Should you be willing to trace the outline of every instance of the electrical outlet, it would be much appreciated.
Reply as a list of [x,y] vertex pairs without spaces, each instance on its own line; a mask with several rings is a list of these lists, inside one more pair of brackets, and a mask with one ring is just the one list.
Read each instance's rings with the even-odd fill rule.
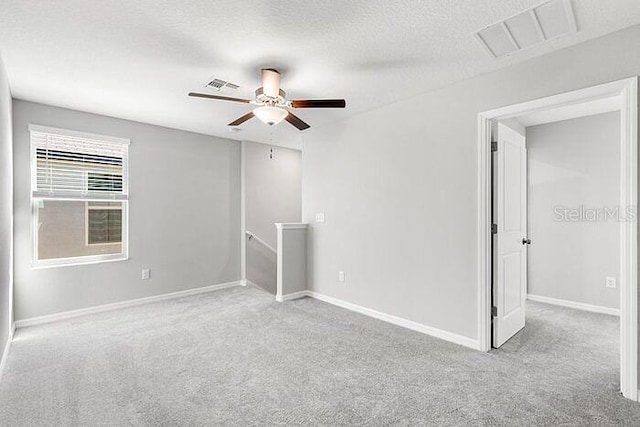
[[148,268],[143,268],[142,271],[141,278],[142,280],[146,280],[150,279],[150,269]]
[[344,271],[340,271],[339,273],[338,271],[338,280],[341,282],[345,282],[345,273]]
[[325,221],[325,214],[323,213],[316,213],[315,217],[315,221],[318,223],[324,223]]
[[614,277],[607,276],[605,279],[605,284],[607,288],[616,288],[616,278]]

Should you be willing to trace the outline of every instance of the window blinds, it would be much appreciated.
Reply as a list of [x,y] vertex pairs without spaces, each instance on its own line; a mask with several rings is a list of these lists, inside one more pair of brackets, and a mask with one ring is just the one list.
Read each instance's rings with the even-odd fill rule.
[[103,200],[126,200],[128,193],[128,178],[127,174],[128,156],[128,140],[80,133],[30,125],[32,153],[32,189],[34,198],[61,198]]

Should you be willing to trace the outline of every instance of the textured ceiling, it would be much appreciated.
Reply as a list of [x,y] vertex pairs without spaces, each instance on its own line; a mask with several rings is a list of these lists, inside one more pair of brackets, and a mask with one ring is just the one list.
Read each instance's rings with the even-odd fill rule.
[[247,123],[239,133],[230,133],[225,124],[247,112],[247,105],[188,98],[186,92],[200,89],[212,75],[241,85],[237,95],[250,97],[259,83],[259,67],[276,67],[283,72],[283,87],[292,98],[345,97],[348,104],[346,110],[299,110],[299,116],[316,128],[329,120],[338,120],[441,86],[640,23],[640,0],[572,0],[579,32],[499,60],[490,59],[471,36],[474,31],[537,4],[539,0],[352,0],[280,1],[260,0],[242,1],[94,0],[0,0],[0,48],[8,71],[12,92],[17,98],[230,138],[297,145],[300,140],[298,131],[285,123],[271,129],[256,120]]

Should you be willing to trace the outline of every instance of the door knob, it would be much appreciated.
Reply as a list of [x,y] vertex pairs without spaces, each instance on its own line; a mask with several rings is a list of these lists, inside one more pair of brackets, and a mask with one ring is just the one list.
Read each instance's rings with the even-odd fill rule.
[[522,243],[523,245],[527,244],[529,245],[531,244],[531,240],[529,239],[524,238],[522,239]]

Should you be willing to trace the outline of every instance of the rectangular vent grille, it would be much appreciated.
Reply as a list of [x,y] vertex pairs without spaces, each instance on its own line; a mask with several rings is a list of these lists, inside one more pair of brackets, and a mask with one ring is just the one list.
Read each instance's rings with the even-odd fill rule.
[[550,0],[535,7],[484,28],[474,34],[475,37],[487,53],[493,58],[497,58],[513,54],[519,51],[568,34],[578,32],[573,11],[571,0]]
[[225,89],[233,90],[237,90],[239,87],[238,85],[231,83],[221,79],[215,78],[213,78],[208,81],[205,86],[214,90],[219,91]]

